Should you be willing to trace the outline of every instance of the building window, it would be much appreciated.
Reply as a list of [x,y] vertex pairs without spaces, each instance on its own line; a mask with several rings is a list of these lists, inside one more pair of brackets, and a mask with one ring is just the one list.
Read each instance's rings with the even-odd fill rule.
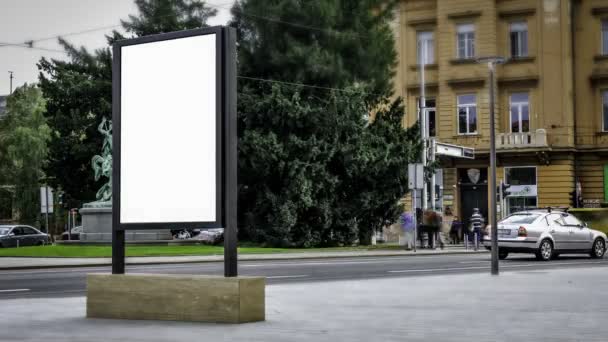
[[476,95],[472,94],[466,94],[457,96],[458,120],[458,130],[459,134],[477,134],[477,124],[476,101]]
[[[431,98],[426,98],[426,103],[425,108],[427,115],[427,131],[430,137],[436,137],[436,103],[435,99]],[[417,101],[418,107],[418,111],[420,108],[420,98],[418,98]]]
[[510,185],[508,190],[510,193],[506,199],[506,203],[507,213],[509,214],[528,209],[537,207],[537,176],[535,167],[507,167],[505,170],[505,183]]
[[434,57],[434,43],[433,32],[429,31],[422,31],[417,33],[417,50],[418,54],[417,59],[418,64],[424,64],[422,65],[432,64],[435,62]]
[[528,56],[528,30],[526,22],[515,22],[510,24],[510,32],[511,54],[512,57],[523,57]]
[[462,24],[457,26],[457,50],[458,58],[463,59],[472,59],[475,55],[475,39],[474,24]]
[[608,90],[603,90],[602,93],[602,112],[603,122],[602,126],[604,132],[608,132]]
[[510,97],[510,113],[511,133],[520,133],[529,132],[530,127],[529,122],[529,97],[527,93],[513,93]]
[[604,55],[608,55],[608,19],[604,19],[603,21],[602,19],[602,54]]

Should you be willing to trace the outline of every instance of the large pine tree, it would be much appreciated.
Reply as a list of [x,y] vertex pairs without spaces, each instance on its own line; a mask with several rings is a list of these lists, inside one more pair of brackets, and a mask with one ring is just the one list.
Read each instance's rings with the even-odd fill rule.
[[397,2],[396,0],[335,0],[313,1],[289,0],[239,0],[232,9],[234,18],[232,23],[237,29],[239,37],[239,73],[244,76],[284,80],[320,86],[341,88],[356,85],[363,86],[378,98],[392,93],[392,79],[396,62],[396,54],[391,26]]
[[[108,47],[91,52],[82,47],[78,48],[60,38],[61,43],[68,55],[68,60],[50,59],[43,58],[39,63],[40,74],[39,79],[41,89],[48,101],[46,115],[53,134],[50,144],[49,161],[46,172],[55,187],[59,187],[65,191],[71,207],[79,206],[83,202],[94,200],[95,194],[101,183],[94,181],[91,165],[91,157],[100,152],[103,137],[97,132],[97,128],[103,117],[111,118],[111,66],[112,62],[111,49]],[[114,31],[107,39],[110,44],[118,39],[196,28],[207,26],[207,20],[216,14],[216,10],[210,8],[201,0],[135,0],[139,14],[130,16],[127,20],[121,22],[126,35]]]
[[[346,245],[355,241],[368,242],[373,230],[394,219],[399,208],[398,201],[407,191],[404,171],[418,148],[415,130],[404,130],[400,124],[404,109],[399,100],[389,104],[396,57],[391,26],[395,1],[371,0],[352,1],[344,0],[310,1],[284,0],[241,0],[233,8],[233,24],[237,29],[239,40],[239,181],[240,185],[239,204],[241,232],[244,237],[274,245],[297,246]],[[370,123],[367,116],[375,111],[377,119]]]

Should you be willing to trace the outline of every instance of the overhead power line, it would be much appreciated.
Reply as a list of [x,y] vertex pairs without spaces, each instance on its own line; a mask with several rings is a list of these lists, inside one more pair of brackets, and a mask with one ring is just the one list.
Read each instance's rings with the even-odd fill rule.
[[114,24],[116,25],[105,26],[79,31],[62,34],[31,40],[29,42],[35,43],[62,38],[79,35],[90,33],[103,30],[106,30],[119,27],[122,25],[118,24]]
[[[354,37],[361,39],[371,39],[370,36],[354,32],[343,32],[333,29],[314,26],[293,22],[283,20],[254,13],[246,12],[241,10],[237,10],[241,15],[266,21],[312,31],[322,32],[333,35],[338,35]],[[62,38],[80,35],[94,32],[121,27],[121,24],[115,24],[113,25],[109,25],[97,27],[76,31],[44,37],[29,40],[22,43],[0,43],[0,47],[5,46],[12,46],[27,47],[31,49],[44,50],[47,48],[38,47],[33,45],[37,43]],[[207,4],[208,7],[216,9],[226,10],[230,10],[232,7],[231,3],[226,3],[217,5]],[[59,50],[48,49],[45,51],[58,52]],[[173,14],[169,15],[163,16],[156,17],[161,18],[173,16]]]
[[42,47],[38,47],[32,46],[28,44],[24,44],[6,43],[0,43],[0,47],[15,47],[20,48],[37,50],[50,52],[61,53],[66,53],[66,51],[57,49],[46,48]]
[[321,86],[285,81],[276,80],[245,76],[238,75],[237,78],[247,80],[255,81],[259,82],[270,83],[300,87],[311,88],[323,90],[343,92],[354,93],[361,93],[382,96],[381,94],[369,92],[365,91],[365,90],[337,88]]

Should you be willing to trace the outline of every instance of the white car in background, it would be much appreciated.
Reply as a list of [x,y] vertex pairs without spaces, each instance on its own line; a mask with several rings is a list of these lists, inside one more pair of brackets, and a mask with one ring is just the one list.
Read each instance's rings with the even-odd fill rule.
[[[593,258],[602,258],[605,254],[608,241],[606,234],[592,229],[572,215],[564,211],[547,209],[543,210],[537,209],[518,212],[509,216],[498,222],[498,235],[499,259],[505,259],[511,253],[531,253],[536,255],[537,259],[547,261],[562,254],[575,253],[583,253],[588,254]],[[491,248],[490,232],[488,228],[482,242],[487,249]]]

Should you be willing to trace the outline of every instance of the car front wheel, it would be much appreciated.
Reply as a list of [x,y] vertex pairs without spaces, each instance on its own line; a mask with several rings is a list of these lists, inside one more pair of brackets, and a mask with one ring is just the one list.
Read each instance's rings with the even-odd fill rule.
[[606,250],[605,247],[605,242],[603,239],[599,238],[594,241],[592,249],[589,255],[593,258],[602,258],[604,255]]
[[539,249],[536,253],[536,257],[538,260],[547,261],[551,260],[553,256],[553,246],[551,241],[549,240],[543,240],[540,245]]

